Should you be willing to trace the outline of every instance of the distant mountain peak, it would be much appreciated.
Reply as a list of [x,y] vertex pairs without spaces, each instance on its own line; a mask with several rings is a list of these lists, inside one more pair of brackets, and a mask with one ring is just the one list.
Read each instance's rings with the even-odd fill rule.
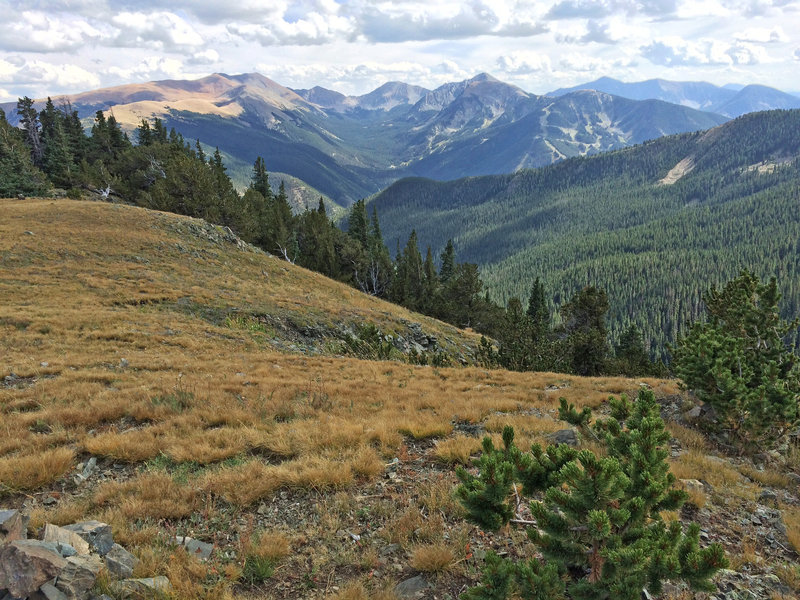
[[485,72],[481,72],[467,81],[472,82],[496,82],[501,83],[500,80]]
[[659,100],[719,114],[732,118],[750,112],[772,109],[800,108],[800,103],[796,97],[768,86],[753,84],[745,86],[730,83],[722,87],[703,81],[681,82],[662,79],[653,79],[637,82],[624,82],[608,77],[602,77],[596,80],[568,88],[561,88],[548,93],[547,96],[560,96],[580,90],[591,89],[634,100]]

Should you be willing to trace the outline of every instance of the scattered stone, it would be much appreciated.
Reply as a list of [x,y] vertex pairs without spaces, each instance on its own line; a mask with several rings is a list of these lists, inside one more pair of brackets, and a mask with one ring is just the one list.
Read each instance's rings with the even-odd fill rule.
[[82,598],[94,585],[98,574],[102,568],[103,564],[101,559],[94,555],[82,555],[66,558],[67,565],[58,576],[56,587],[70,598]]
[[88,542],[90,546],[98,552],[103,557],[114,545],[111,528],[108,524],[93,520],[70,525],[68,525],[64,528],[76,533],[82,538]]
[[189,553],[197,558],[204,561],[209,558],[214,547],[210,544],[188,537],[183,537],[179,536],[175,538],[178,544],[184,546]]
[[119,367],[122,369],[127,368],[129,365],[129,361],[125,358],[121,358],[120,360]]
[[35,540],[16,540],[0,547],[0,589],[7,589],[12,598],[24,598],[33,593],[42,585],[58,575],[67,565],[67,561],[57,552],[53,548],[53,544]]
[[778,499],[777,493],[773,490],[769,488],[764,488],[761,492],[759,496],[759,502],[764,503],[768,503],[772,504],[777,503]]
[[48,496],[43,500],[43,504],[46,506],[52,506],[56,504],[58,500],[54,497],[52,496]]
[[87,479],[95,470],[97,466],[97,461],[96,457],[91,457],[88,461],[81,474],[84,479]]
[[147,597],[152,596],[154,592],[169,593],[172,588],[168,578],[164,576],[153,577],[155,578],[133,579],[126,579],[112,584],[112,589],[115,593],[124,598],[134,598],[143,596]]
[[121,546],[115,543],[109,552],[104,557],[106,566],[109,572],[115,576],[121,578],[128,578],[132,577],[133,571],[139,561],[136,557]]
[[0,543],[9,542],[17,540],[24,540],[27,536],[27,526],[29,518],[17,510],[0,510]]
[[69,597],[57,588],[51,583],[48,582],[42,585],[39,590],[40,594],[47,600],[69,600]]
[[687,419],[694,420],[699,419],[702,415],[702,409],[700,406],[696,406],[688,411],[685,415]]
[[389,556],[398,553],[403,548],[399,544],[393,543],[387,545],[381,549],[380,554],[382,556]]
[[555,444],[564,444],[575,447],[579,444],[577,432],[572,429],[562,429],[551,434],[547,437]]
[[403,600],[410,600],[423,597],[424,593],[430,586],[423,576],[419,575],[405,580],[395,586],[394,593],[397,597]]
[[704,483],[696,479],[682,479],[678,481],[682,484],[684,490],[689,494],[694,493],[706,493],[706,487]]
[[[76,554],[81,555],[89,554],[90,550],[89,544],[75,532],[65,528],[46,523],[42,538],[46,542],[54,542],[58,550],[64,557]],[[60,547],[66,547],[73,550],[70,554],[65,555]]]
[[45,361],[41,361],[43,362],[40,362],[40,366],[44,368],[49,367],[49,363]]

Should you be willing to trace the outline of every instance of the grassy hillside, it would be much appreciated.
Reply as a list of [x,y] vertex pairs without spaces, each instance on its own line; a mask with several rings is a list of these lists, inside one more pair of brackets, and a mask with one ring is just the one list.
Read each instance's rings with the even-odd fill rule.
[[800,262],[797,241],[800,236],[800,162],[800,110],[750,114],[706,133],[686,134],[660,139],[636,147],[504,176],[472,178],[443,183],[420,179],[402,180],[372,199],[380,214],[384,235],[391,248],[398,237],[402,243],[415,227],[423,248],[429,244],[438,256],[448,239],[453,237],[459,259],[481,264],[484,279],[496,297],[503,300],[515,295],[527,298],[533,279],[541,276],[557,304],[565,301],[588,283],[605,288],[612,303],[610,317],[613,336],[635,321],[654,345],[660,348],[701,312],[700,293],[733,277],[746,267],[763,277],[777,275],[785,298],[783,306],[787,317],[800,313]]
[[[31,515],[30,534],[47,522],[61,524],[92,518],[112,524],[115,540],[139,556],[135,576],[168,575],[176,598],[280,598],[397,599],[394,584],[422,574],[431,598],[453,597],[476,581],[487,549],[519,556],[532,551],[521,529],[489,534],[467,524],[452,497],[454,463],[468,463],[484,432],[497,437],[505,424],[514,424],[521,448],[564,426],[554,419],[559,395],[579,405],[602,407],[608,395],[635,391],[643,381],[454,368],[419,367],[400,361],[369,361],[343,356],[342,329],[372,323],[385,332],[411,336],[414,322],[454,357],[467,357],[476,337],[403,310],[244,246],[220,229],[195,220],[120,205],[31,199],[0,201],[0,493],[0,508],[22,508]],[[715,457],[711,446],[693,430],[672,422],[672,469],[681,478],[704,478],[713,494],[695,490],[693,510],[669,517],[697,520],[712,539],[723,542],[752,587],[778,572],[788,587],[800,581],[791,544],[800,545],[796,490],[784,472],[753,469],[751,463]],[[762,527],[748,518],[759,511],[760,485],[776,489],[786,527],[771,547]],[[688,409],[672,381],[646,380],[675,416]],[[203,563],[172,542],[176,534],[215,544],[210,560]],[[267,559],[274,569],[256,582],[243,569],[250,555]],[[720,585],[742,581],[739,573],[723,574]],[[93,457],[98,461],[85,480],[79,477]],[[105,575],[95,591],[109,591]]]

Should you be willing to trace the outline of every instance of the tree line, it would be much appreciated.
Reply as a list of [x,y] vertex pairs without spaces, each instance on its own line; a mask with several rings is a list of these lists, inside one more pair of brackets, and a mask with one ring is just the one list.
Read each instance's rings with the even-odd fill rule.
[[233,186],[218,148],[209,156],[198,141],[192,145],[158,119],[142,120],[131,141],[114,117],[98,111],[87,135],[77,113],[67,105],[56,107],[50,98],[39,113],[27,97],[19,100],[20,128],[12,127],[0,113],[0,194],[5,196],[45,194],[54,185],[77,197],[86,189],[144,207],[195,217],[229,227],[246,241],[284,259],[410,309],[464,328],[469,327],[496,340],[496,345],[485,341],[481,354],[483,362],[517,370],[558,370],[583,374],[659,372],[647,356],[640,331],[632,326],[612,350],[605,324],[608,302],[604,291],[586,287],[559,311],[562,325],[554,326],[543,283],[536,279],[526,311],[518,298],[511,298],[504,307],[490,298],[476,264],[458,261],[452,239],[435,258],[429,245],[423,257],[415,230],[392,257],[384,241],[376,208],[369,214],[364,199],[353,203],[344,229],[329,218],[321,198],[317,208],[294,215],[282,182],[274,191],[264,158],[255,159],[249,186],[241,195]]

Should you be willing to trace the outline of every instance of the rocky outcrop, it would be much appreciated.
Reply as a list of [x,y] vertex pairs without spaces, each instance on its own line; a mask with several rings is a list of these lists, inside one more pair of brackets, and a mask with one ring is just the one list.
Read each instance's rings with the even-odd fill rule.
[[[120,598],[150,596],[155,593],[170,592],[170,581],[164,576],[147,579],[130,579],[138,562],[135,556],[113,541],[111,526],[98,521],[87,521],[61,527],[47,523],[42,531],[41,540],[26,539],[28,517],[16,510],[0,510],[0,600],[89,600],[99,573],[105,567],[110,575],[119,579],[111,584]],[[204,553],[206,549],[202,542],[184,538],[194,543],[198,553]]]

